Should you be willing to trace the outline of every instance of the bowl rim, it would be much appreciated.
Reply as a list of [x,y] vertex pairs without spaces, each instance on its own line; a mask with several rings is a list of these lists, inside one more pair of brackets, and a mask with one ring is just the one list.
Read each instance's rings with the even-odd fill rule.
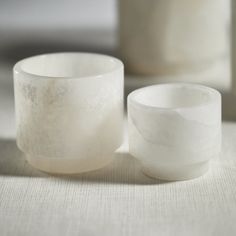
[[[122,61],[115,57],[108,55],[96,53],[84,52],[54,52],[56,53],[51,53],[41,54],[25,58],[19,61],[14,65],[13,69],[13,73],[16,74],[23,74],[28,77],[40,79],[67,79],[65,80],[72,79],[93,78],[102,78],[103,76],[110,75],[117,71],[122,70],[124,69],[124,65]],[[22,68],[24,63],[33,59],[43,57],[53,56],[54,55],[64,55],[68,56],[73,55],[77,55],[81,57],[90,55],[112,61],[116,64],[114,68],[110,70],[104,71],[104,73],[98,73],[93,75],[83,76],[54,76],[32,73]]]
[[[178,82],[176,83],[167,83],[157,84],[140,88],[135,90],[128,95],[127,100],[127,106],[133,105],[136,107],[140,109],[150,110],[167,111],[171,111],[186,110],[199,108],[207,106],[214,104],[220,104],[221,107],[221,93],[215,89],[204,85],[193,83],[188,83]],[[159,87],[167,88],[165,87],[181,88],[194,89],[204,91],[208,93],[209,97],[208,101],[199,103],[200,104],[195,104],[191,106],[166,107],[162,107],[153,105],[150,105],[137,101],[136,96],[141,93],[143,92],[147,93],[149,89],[157,88],[161,88]]]

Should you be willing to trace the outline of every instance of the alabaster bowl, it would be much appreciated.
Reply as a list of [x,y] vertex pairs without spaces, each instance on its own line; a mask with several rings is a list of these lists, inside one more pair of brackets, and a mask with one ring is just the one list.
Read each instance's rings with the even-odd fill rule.
[[24,153],[29,163],[40,170],[53,173],[71,174],[94,170],[103,167],[112,160],[112,156],[114,152],[120,145],[122,141],[123,131],[123,65],[121,61],[115,58],[109,56],[89,53],[55,53],[36,56],[22,60],[14,66],[14,82],[17,135],[17,145]]
[[139,89],[131,93],[128,97],[128,107],[129,149],[130,153],[140,161],[145,174],[152,177],[167,180],[182,180],[194,178],[203,175],[209,168],[209,160],[215,157],[220,153],[221,147],[221,96],[219,92],[211,88],[199,85],[177,83],[175,84],[168,84],[156,85]]

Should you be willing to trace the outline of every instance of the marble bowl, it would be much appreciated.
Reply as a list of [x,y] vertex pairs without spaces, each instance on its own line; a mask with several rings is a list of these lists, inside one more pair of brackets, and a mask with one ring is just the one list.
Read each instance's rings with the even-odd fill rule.
[[174,84],[164,84],[147,87],[136,90],[128,96],[128,117],[129,139],[129,150],[132,155],[140,160],[144,173],[152,177],[167,180],[182,180],[194,178],[202,175],[209,169],[209,160],[215,157],[220,153],[221,147],[221,96],[219,92],[211,88],[194,84],[188,84],[176,83]]
[[102,167],[112,160],[112,155],[122,142],[123,132],[123,63],[119,60],[110,56],[87,53],[56,53],[36,56],[22,60],[15,65],[14,70],[15,109],[16,113],[17,139],[17,145],[24,152],[29,163],[35,167],[41,170],[52,173],[73,174],[97,169]]

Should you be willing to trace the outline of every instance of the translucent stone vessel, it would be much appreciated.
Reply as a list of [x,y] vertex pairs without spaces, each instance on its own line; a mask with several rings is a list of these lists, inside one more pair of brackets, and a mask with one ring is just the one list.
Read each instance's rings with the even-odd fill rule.
[[221,147],[221,96],[219,92],[211,88],[199,85],[178,83],[174,84],[168,84],[156,85],[139,89],[131,93],[128,97],[128,113],[129,135],[129,149],[131,154],[141,161],[144,173],[152,177],[168,180],[181,180],[195,178],[205,173],[209,167],[209,160],[215,157],[220,153]]
[[228,50],[228,35],[227,28],[228,16],[227,12],[229,0],[203,0],[205,1],[193,0],[120,0],[119,3],[119,35],[120,55],[126,66],[127,70],[135,74],[152,75],[169,75],[190,73],[207,69],[212,66],[226,55]]
[[35,167],[46,172],[68,174],[84,172],[100,168],[104,166],[112,160],[112,156],[114,152],[121,144],[123,135],[123,65],[121,61],[115,58],[109,56],[89,53],[56,53],[37,56],[25,59],[17,63],[14,68],[14,81],[17,134],[17,146],[24,152],[29,163]]

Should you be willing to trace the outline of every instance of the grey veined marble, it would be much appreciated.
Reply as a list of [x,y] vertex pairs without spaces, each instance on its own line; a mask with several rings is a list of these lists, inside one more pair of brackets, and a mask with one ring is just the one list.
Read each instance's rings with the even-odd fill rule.
[[217,156],[221,149],[221,96],[219,92],[211,88],[199,85],[177,83],[175,84],[168,84],[156,85],[139,89],[131,93],[128,98],[129,145],[130,153],[140,161],[143,167],[143,171],[148,175],[154,177],[169,180],[180,180],[198,177],[207,171],[209,166],[209,160]]
[[18,146],[25,154],[30,164],[37,168],[48,172],[59,173],[77,173],[97,169],[107,164],[112,158],[112,154],[121,145],[123,134],[123,66],[122,62],[115,58],[103,55],[84,53],[58,53],[37,56],[23,60],[17,63],[14,68],[15,107],[16,111],[17,133],[17,142]]

